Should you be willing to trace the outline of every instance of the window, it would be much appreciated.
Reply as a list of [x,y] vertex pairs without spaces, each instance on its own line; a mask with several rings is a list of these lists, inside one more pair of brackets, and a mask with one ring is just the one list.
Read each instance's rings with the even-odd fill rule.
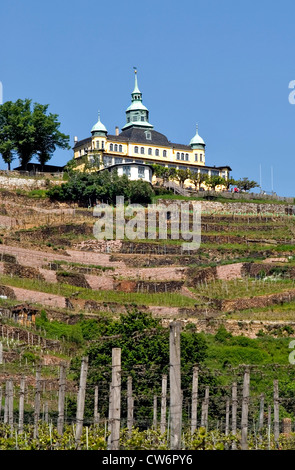
[[167,157],[167,151],[165,150],[163,150],[163,157]]
[[122,152],[122,145],[120,143],[119,148],[119,152]]
[[148,151],[148,155],[152,155],[152,148],[149,148]]
[[185,155],[185,160],[188,161],[189,161],[189,156],[187,152]]
[[199,171],[203,174],[208,174],[208,170],[206,169],[202,169]]
[[104,166],[106,167],[112,165],[112,157],[104,157],[103,160]]
[[101,148],[104,149],[104,141],[102,141],[101,144]]
[[118,164],[122,163],[123,159],[119,157],[115,157],[115,164]]
[[200,162],[203,162],[203,156],[204,155],[200,154]]
[[144,121],[145,120],[144,116],[141,116],[141,121]]
[[146,138],[147,140],[151,140],[151,132],[149,131],[145,131]]
[[184,153],[181,153],[181,160],[184,160]]
[[195,161],[198,161],[198,154],[195,154]]
[[138,117],[136,116],[134,116],[133,119],[134,122],[138,120]]
[[96,141],[96,148],[99,149],[100,147],[99,148],[100,142],[98,141]]
[[180,160],[180,152],[177,152],[176,157],[177,160]]
[[137,153],[138,153],[138,146],[135,146],[134,148],[134,152]]
[[130,122],[130,118],[128,116],[127,121],[128,124]]
[[144,148],[145,147],[141,147],[141,152],[139,153],[144,154],[145,153]]
[[159,149],[156,149],[155,151],[155,155],[158,156],[159,156]]
[[219,176],[219,171],[217,170],[211,170],[211,176]]
[[144,178],[145,174],[145,168],[143,166],[139,166],[141,167],[138,167],[138,177],[140,178]]
[[118,145],[116,144],[115,143],[114,150],[115,151],[117,152],[118,150]]
[[124,166],[123,169],[123,174],[127,175],[129,178],[131,175],[131,168],[128,164],[127,166]]
[[113,144],[110,144],[110,151],[113,151]]

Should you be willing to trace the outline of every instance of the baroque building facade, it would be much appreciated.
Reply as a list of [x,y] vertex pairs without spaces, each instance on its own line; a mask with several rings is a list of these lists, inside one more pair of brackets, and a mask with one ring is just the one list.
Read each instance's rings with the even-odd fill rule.
[[[209,176],[219,176],[228,179],[231,168],[227,166],[206,166],[205,143],[199,134],[197,125],[195,134],[187,145],[170,142],[164,134],[157,132],[149,121],[149,111],[142,102],[142,94],[138,88],[137,70],[135,70],[135,80],[134,89],[131,95],[131,104],[126,110],[126,123],[120,131],[116,126],[115,134],[111,135],[101,121],[99,112],[98,120],[91,129],[91,136],[79,141],[75,136],[74,151],[74,157],[78,168],[83,168],[86,162],[91,166],[98,158],[101,163],[100,169],[119,166],[126,175],[131,176],[131,167],[133,178],[144,178],[147,173],[144,169],[144,165],[158,164],[171,168],[184,169],[205,174]],[[135,176],[135,167],[139,173]]]

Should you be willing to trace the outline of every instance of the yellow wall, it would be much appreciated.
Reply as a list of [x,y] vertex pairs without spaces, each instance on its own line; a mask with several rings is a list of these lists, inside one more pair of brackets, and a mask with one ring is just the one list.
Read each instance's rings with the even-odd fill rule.
[[[107,141],[107,139],[103,137],[93,137],[92,142],[75,149],[74,153],[74,157],[77,158],[80,156],[79,150],[82,150],[81,155],[84,156],[84,149],[86,146],[90,150],[96,150],[96,142],[104,141],[105,151],[109,154],[115,156],[123,156],[137,158],[143,158],[152,162],[150,163],[159,163],[187,165],[205,165],[205,151],[200,149],[194,150],[175,149],[163,146],[158,146],[146,144],[124,143],[113,141]],[[122,152],[110,150],[110,144],[116,145],[122,145]],[[189,160],[178,160],[177,155],[178,151],[181,154],[189,154]],[[198,154],[198,160],[195,162],[195,154]],[[148,149],[151,149],[152,156],[148,154]],[[141,154],[141,148],[144,148],[144,154]],[[135,152],[135,147],[138,147],[138,153]],[[159,156],[156,155],[156,150],[159,150]],[[164,149],[166,152],[166,157],[163,156]],[[200,161],[200,153],[202,156],[202,161]]]

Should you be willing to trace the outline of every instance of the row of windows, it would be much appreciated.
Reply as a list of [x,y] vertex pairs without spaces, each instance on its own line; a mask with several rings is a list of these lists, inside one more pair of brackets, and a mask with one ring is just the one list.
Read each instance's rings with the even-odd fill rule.
[[111,142],[110,147],[110,151],[120,152],[124,151],[122,150],[122,146],[120,143],[119,145],[115,144],[113,145]]
[[[135,146],[134,149],[134,153],[146,154],[145,153],[145,149],[146,148],[142,147]],[[148,155],[151,156],[153,155],[153,150],[152,148],[148,148]],[[155,149],[155,156],[159,156],[160,154],[160,153],[159,149]],[[162,151],[162,156],[165,157],[167,157],[167,151],[165,150]]]
[[[120,144],[112,144],[111,142],[109,149],[112,153],[112,151],[122,153],[123,151],[123,146]],[[190,157],[188,153],[183,153],[177,152],[176,155],[176,159],[178,160],[185,161],[189,161]],[[145,147],[134,146],[134,153],[144,155],[146,150]],[[99,148],[104,149],[104,142],[102,141],[96,141],[96,148],[98,149]],[[200,153],[199,156],[196,152],[195,157],[195,161],[198,161],[203,162],[203,154]],[[153,156],[153,149],[148,147],[147,152],[148,156]],[[154,152],[155,156],[160,156],[160,150],[155,148]],[[167,150],[163,149],[165,150],[162,150],[162,157],[167,157]],[[79,150],[79,156],[83,156],[83,151]],[[87,149],[84,149],[84,153],[87,153]]]

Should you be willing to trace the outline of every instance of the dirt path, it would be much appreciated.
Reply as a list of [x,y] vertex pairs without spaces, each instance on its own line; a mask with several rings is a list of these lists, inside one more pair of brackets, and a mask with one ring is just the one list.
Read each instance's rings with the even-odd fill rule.
[[65,298],[61,296],[53,294],[49,294],[42,292],[29,290],[15,287],[11,287],[16,295],[17,300],[24,301],[32,303],[40,303],[41,305],[45,305],[53,307],[64,308],[66,307]]

